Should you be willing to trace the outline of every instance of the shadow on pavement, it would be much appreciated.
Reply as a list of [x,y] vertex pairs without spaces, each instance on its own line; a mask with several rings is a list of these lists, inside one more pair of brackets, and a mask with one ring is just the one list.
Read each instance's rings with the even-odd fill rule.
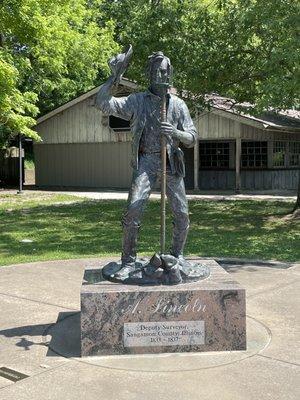
[[28,351],[33,346],[44,346],[45,344],[41,342],[38,342],[28,339],[28,336],[33,337],[39,337],[43,336],[44,332],[49,328],[50,324],[41,324],[39,325],[30,325],[13,328],[2,330],[0,331],[0,335],[9,338],[19,338],[19,340],[16,344],[17,347],[23,348],[23,350]]
[[235,260],[237,261],[228,260],[224,260],[216,259],[216,260],[221,266],[223,268],[229,273],[234,273],[240,271],[238,270],[243,270],[249,272],[256,272],[260,270],[262,269],[260,268],[269,268],[283,270],[291,268],[294,265],[287,263],[275,262],[253,261],[254,262],[248,261],[243,261]]
[[50,335],[52,339],[48,343],[48,351],[46,356],[54,356],[58,355],[69,358],[70,357],[80,357],[81,355],[80,325],[80,311],[76,312],[60,312],[58,315],[57,322],[47,327],[44,333],[44,336]]
[[[81,353],[80,338],[80,312],[60,312],[58,315],[57,322],[54,324],[27,325],[3,330],[0,330],[0,337],[3,336],[7,338],[16,338],[17,342],[14,344],[25,351],[29,351],[34,346],[46,346],[48,349],[46,356],[55,356],[59,355],[65,357],[80,357]],[[51,340],[47,342],[46,339],[47,335],[51,336]],[[41,341],[41,336],[45,340]],[[30,338],[36,337],[36,340]]]

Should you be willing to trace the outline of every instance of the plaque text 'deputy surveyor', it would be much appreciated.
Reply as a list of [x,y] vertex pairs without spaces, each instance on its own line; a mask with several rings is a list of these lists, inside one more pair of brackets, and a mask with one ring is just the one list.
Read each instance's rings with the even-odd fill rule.
[[204,321],[199,320],[197,321],[176,321],[154,322],[146,322],[124,323],[124,347],[164,346],[193,345],[199,345],[204,344],[205,337],[204,326]]

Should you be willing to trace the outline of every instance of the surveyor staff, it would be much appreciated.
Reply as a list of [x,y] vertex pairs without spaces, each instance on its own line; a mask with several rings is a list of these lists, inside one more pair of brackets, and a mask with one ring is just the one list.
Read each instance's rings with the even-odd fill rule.
[[[161,218],[160,241],[160,248],[161,254],[165,254],[165,248],[166,226],[166,170],[167,158],[166,143],[166,139],[165,135],[161,135],[161,167],[162,171],[161,178]],[[169,87],[169,83],[161,83],[162,90],[161,101],[161,111],[160,115],[162,123],[167,121],[167,92]]]

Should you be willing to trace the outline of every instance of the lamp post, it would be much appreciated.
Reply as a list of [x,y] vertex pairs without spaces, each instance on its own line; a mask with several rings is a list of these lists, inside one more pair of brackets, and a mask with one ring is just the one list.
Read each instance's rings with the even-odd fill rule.
[[19,143],[18,141],[19,147],[18,145],[19,149],[19,189],[17,193],[18,194],[23,194],[23,171],[22,154],[22,135],[20,134],[18,135]]

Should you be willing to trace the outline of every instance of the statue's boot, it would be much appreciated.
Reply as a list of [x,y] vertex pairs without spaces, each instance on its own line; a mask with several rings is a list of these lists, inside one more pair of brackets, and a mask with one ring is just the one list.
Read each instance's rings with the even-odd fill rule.
[[188,234],[189,226],[188,226],[184,229],[180,229],[175,226],[173,230],[172,245],[171,249],[170,250],[170,254],[177,258],[179,262],[180,265],[184,265],[182,264],[187,263],[189,262],[184,259],[183,254],[184,248]]
[[119,279],[126,279],[130,273],[135,270],[136,255],[137,239],[138,235],[139,225],[135,226],[126,226],[125,224],[123,231],[123,237],[122,250],[121,261],[122,263],[121,268],[117,273],[116,271],[115,277]]

